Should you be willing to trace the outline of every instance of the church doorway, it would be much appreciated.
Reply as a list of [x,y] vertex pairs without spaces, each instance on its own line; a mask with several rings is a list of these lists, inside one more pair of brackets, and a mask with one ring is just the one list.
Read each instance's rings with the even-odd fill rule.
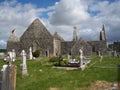
[[34,41],[32,45],[33,52],[36,52],[34,51],[39,50],[38,47],[38,42],[36,41]]

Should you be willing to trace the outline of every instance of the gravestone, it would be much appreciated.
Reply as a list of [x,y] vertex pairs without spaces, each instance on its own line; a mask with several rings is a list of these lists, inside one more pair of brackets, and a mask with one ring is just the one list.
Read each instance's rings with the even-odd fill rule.
[[101,52],[99,50],[98,52],[98,56],[100,57],[101,56]]
[[14,58],[16,58],[16,54],[14,49],[11,50],[13,51],[8,52],[9,55],[11,60],[13,61],[17,60]]
[[80,54],[80,68],[83,64],[83,53],[82,49],[79,50]]
[[26,54],[24,50],[23,49],[21,53],[22,59],[22,64],[20,64],[21,70],[22,77],[23,76],[28,76],[27,68],[26,61]]
[[14,58],[16,58],[16,54],[14,49],[12,49],[12,61],[13,61],[17,60]]
[[68,53],[68,62],[70,59],[70,55]]
[[100,61],[101,63],[103,59],[103,55],[100,55]]
[[32,52],[32,48],[30,46],[29,51],[29,59],[32,60],[33,58]]
[[10,51],[9,50],[8,54],[11,60],[12,60],[12,52]]
[[116,50],[113,52],[114,57],[117,57],[118,56]]
[[81,70],[84,70],[85,68],[85,64],[83,62],[83,53],[82,49],[79,50],[80,54],[80,66]]
[[3,67],[1,71],[0,72],[0,90],[16,90],[16,70],[17,72],[16,67],[15,65],[12,65],[11,60],[9,57],[8,64],[3,65]]

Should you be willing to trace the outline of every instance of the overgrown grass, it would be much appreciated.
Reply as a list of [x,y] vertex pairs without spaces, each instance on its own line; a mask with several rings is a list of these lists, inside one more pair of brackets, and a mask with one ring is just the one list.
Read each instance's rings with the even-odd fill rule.
[[[27,65],[29,76],[27,77],[21,77],[20,72],[20,65],[21,61],[19,60],[14,63],[16,66],[17,64],[17,81],[16,90],[49,90],[49,88],[59,88],[59,90],[73,90],[77,88],[87,88],[86,90],[88,90],[88,88],[86,87],[89,87],[91,83],[92,83],[98,80],[104,80],[110,82],[117,82],[117,78],[118,72],[117,65],[120,64],[120,58],[111,57],[106,56],[104,57],[102,62],[99,62],[99,57],[97,56],[93,56],[91,62],[88,66],[84,71],[79,70],[81,69],[75,70],[69,70],[69,71],[62,69],[52,68],[52,65],[50,64],[48,64],[48,58],[43,58],[43,60],[34,61],[32,60],[27,60]],[[0,66],[1,68],[4,63],[4,62],[0,60]]]

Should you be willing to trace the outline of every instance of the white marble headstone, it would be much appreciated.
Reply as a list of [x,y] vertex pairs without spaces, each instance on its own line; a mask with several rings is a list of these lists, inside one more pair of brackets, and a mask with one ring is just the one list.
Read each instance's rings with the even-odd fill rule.
[[33,59],[32,50],[31,46],[29,49],[29,58],[30,60]]
[[14,58],[16,58],[16,54],[14,49],[12,49],[12,61],[13,61],[17,60]]

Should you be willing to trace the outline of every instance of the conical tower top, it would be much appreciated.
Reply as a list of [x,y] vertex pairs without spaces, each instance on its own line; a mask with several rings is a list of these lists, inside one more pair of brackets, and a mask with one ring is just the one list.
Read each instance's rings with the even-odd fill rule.
[[10,42],[19,42],[20,40],[18,35],[17,34],[16,30],[14,29],[13,29],[10,36],[8,40]]
[[100,33],[100,40],[102,40],[106,41],[106,36],[105,27],[103,23],[102,31]]
[[105,27],[103,23],[103,25],[102,30],[105,31]]

